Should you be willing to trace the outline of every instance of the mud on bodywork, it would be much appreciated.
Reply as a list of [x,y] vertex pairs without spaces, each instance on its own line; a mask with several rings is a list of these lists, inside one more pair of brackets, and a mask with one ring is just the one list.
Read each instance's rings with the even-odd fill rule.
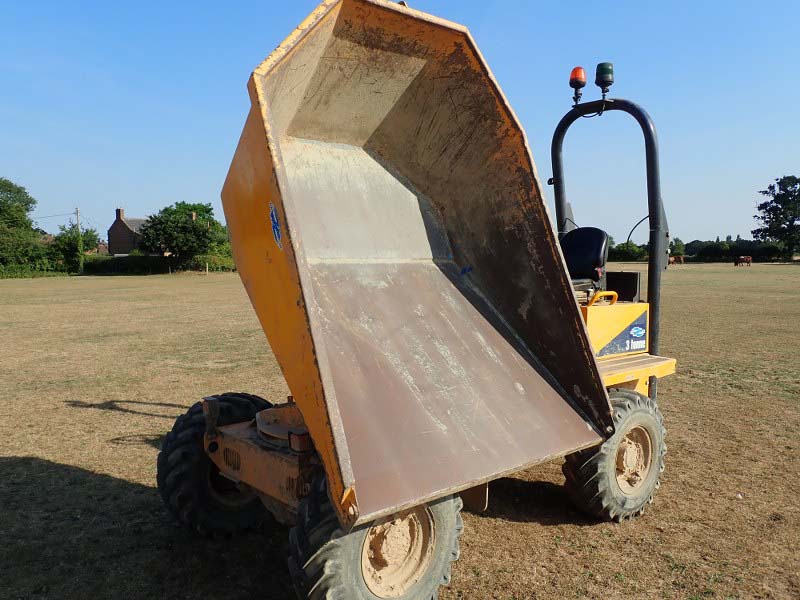
[[[465,28],[391,3],[374,0],[327,1],[254,73],[250,86],[253,108],[222,196],[239,271],[324,463],[334,501],[355,490],[360,523],[599,442],[611,419],[607,398],[550,222],[524,134]],[[280,225],[280,243],[276,242],[274,212]]]

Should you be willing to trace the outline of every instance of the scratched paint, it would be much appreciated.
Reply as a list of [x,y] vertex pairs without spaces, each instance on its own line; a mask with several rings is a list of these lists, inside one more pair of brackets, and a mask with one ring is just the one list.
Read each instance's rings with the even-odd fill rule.
[[[336,389],[359,490],[359,503],[365,511],[380,505],[387,494],[407,495],[456,482],[495,469],[502,470],[535,457],[553,456],[563,444],[579,446],[592,443],[583,420],[550,386],[544,378],[456,287],[450,277],[432,262],[385,263],[324,261],[312,264],[318,300],[329,317],[317,336],[337,359],[332,362],[332,383]],[[456,335],[477,331],[498,361],[491,360],[474,335]],[[379,279],[388,285],[373,285]]]
[[273,203],[270,202],[270,214],[269,212],[271,228],[275,242],[279,249],[283,250],[282,238],[282,234],[279,217],[277,210]]
[[[606,396],[545,208],[540,186],[523,132],[468,32],[462,27],[387,3],[368,0],[328,0],[254,72],[250,87],[254,118],[260,120],[239,147],[232,177],[237,183],[225,197],[226,214],[246,216],[253,170],[268,180],[277,215],[256,227],[242,219],[231,242],[252,283],[247,288],[294,394],[303,399],[301,410],[313,427],[333,488],[341,492],[344,480],[355,484],[362,520],[463,488],[517,468],[598,443],[601,438],[594,426],[611,422]],[[281,319],[291,314],[293,327],[307,318],[302,344],[291,342]],[[263,221],[265,196],[259,196],[257,213]],[[284,250],[280,262],[274,245]],[[298,363],[307,373],[298,378]]]

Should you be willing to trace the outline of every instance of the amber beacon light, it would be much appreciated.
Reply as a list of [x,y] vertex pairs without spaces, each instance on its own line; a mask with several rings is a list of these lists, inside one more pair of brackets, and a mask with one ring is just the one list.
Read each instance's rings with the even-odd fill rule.
[[579,103],[582,95],[582,89],[586,84],[586,74],[584,68],[580,66],[576,66],[571,70],[569,83],[570,87],[574,89],[574,95],[573,99],[576,106]]

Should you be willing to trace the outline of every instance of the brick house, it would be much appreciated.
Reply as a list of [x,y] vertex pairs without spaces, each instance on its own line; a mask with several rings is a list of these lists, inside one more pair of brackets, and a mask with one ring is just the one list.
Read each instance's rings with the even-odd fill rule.
[[129,254],[134,250],[139,248],[140,236],[140,229],[147,219],[137,218],[126,218],[122,208],[117,208],[115,221],[108,230],[108,253],[114,255],[124,255]]

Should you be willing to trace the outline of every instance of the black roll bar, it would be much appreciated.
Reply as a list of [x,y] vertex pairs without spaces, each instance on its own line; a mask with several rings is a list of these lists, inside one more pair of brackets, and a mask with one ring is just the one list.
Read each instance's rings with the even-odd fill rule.
[[[559,239],[566,233],[567,202],[566,198],[563,171],[562,148],[565,135],[569,127],[579,118],[590,115],[601,115],[605,112],[614,110],[626,112],[635,118],[642,130],[644,136],[646,156],[648,206],[650,227],[647,300],[650,305],[649,346],[651,354],[658,354],[660,338],[660,306],[661,274],[666,264],[668,232],[661,194],[658,146],[655,126],[646,111],[636,104],[625,99],[605,99],[575,105],[561,120],[556,128],[551,145],[551,155],[553,176],[549,183],[554,184],[556,215]],[[649,390],[651,399],[657,399],[656,377],[651,377]]]

